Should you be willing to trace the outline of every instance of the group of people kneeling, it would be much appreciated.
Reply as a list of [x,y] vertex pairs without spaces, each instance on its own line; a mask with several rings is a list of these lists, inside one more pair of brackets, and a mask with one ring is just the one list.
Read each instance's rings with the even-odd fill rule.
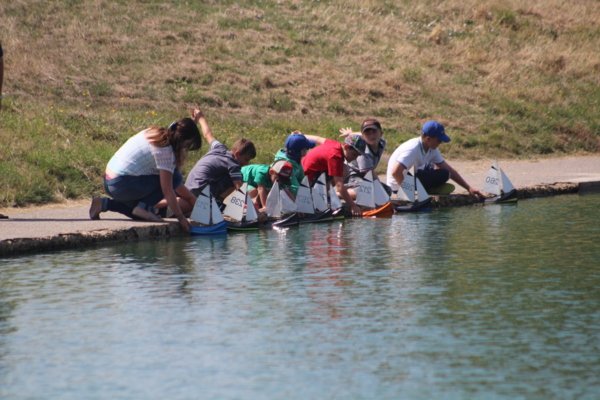
[[[229,149],[215,138],[202,111],[194,109],[191,118],[183,118],[166,127],[150,127],[131,137],[111,158],[105,170],[104,188],[109,197],[93,197],[89,212],[90,219],[98,219],[101,212],[114,211],[139,220],[160,221],[165,217],[176,217],[184,231],[190,231],[189,215],[201,190],[208,185],[214,198],[221,201],[245,182],[258,211],[264,211],[268,192],[276,180],[293,200],[300,183],[306,175],[311,184],[324,172],[352,215],[360,217],[362,210],[355,202],[355,189],[367,171],[374,171],[382,157],[386,145],[381,124],[374,117],[363,120],[360,134],[348,128],[340,129],[343,143],[318,136],[292,132],[285,140],[284,147],[277,152],[272,164],[249,164],[256,156],[256,149],[252,141],[243,138],[236,141]],[[386,187],[393,196],[404,179],[405,171],[414,167],[417,176],[428,191],[452,179],[474,196],[483,196],[478,190],[472,187],[443,158],[438,148],[441,143],[450,141],[443,126],[435,121],[428,121],[423,126],[421,135],[402,144],[393,152],[388,162]],[[202,136],[209,146],[209,151],[197,161],[185,180],[180,171],[188,152],[202,148]]]

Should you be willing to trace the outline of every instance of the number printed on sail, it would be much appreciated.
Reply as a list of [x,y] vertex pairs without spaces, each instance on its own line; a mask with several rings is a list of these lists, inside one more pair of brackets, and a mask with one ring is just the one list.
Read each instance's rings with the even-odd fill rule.
[[243,206],[244,204],[244,199],[240,198],[234,196],[234,197],[231,198],[231,203],[232,203],[238,206]]

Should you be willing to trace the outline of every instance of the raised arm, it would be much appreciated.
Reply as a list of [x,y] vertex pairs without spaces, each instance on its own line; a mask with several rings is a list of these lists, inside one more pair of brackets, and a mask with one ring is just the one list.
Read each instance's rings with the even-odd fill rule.
[[347,127],[343,128],[342,127],[339,131],[340,133],[340,137],[344,137],[345,138],[348,136],[355,134],[362,134],[359,132],[354,132],[351,128]]
[[324,143],[326,139],[322,137],[314,135],[305,135],[306,138],[310,140],[315,142],[316,144],[320,145]]
[[204,138],[210,147],[215,138],[210,128],[202,111],[198,107],[192,111],[192,117],[197,124],[200,125],[201,131]]

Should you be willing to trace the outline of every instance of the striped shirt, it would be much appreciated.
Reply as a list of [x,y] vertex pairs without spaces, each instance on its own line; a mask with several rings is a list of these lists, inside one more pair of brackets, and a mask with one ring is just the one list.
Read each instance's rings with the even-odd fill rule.
[[129,175],[130,176],[155,175],[159,175],[159,170],[164,170],[173,173],[176,167],[175,160],[175,156],[171,146],[159,147],[153,145],[149,143],[145,136],[147,130],[143,130],[130,138],[113,156],[106,167],[119,176]]
[[375,170],[383,154],[386,145],[386,141],[382,138],[378,141],[376,153],[372,151],[369,145],[366,146],[365,153],[358,156],[356,160],[349,162],[345,162],[348,167],[349,173],[351,177],[358,176],[362,177],[370,170]]

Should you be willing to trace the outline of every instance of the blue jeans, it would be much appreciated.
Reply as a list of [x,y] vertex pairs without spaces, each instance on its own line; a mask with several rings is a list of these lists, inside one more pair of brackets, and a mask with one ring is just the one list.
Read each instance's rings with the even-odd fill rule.
[[[104,186],[106,193],[110,195],[114,199],[108,199],[105,210],[103,205],[103,211],[114,211],[126,215],[133,219],[131,212],[135,207],[140,207],[150,211],[154,212],[153,208],[164,196],[160,183],[160,179],[159,175],[154,175],[132,176],[127,175],[109,179],[104,179]],[[181,173],[176,169],[173,174],[173,188],[175,189],[183,183],[183,178]]]

